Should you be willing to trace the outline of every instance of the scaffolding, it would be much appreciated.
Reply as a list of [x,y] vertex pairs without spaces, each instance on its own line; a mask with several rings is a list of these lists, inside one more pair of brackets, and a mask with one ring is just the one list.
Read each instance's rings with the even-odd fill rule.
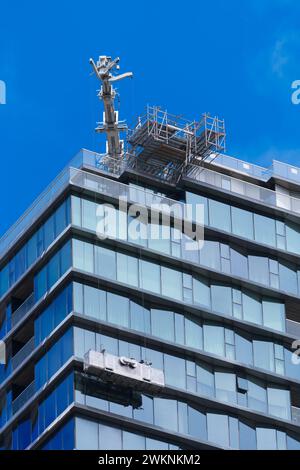
[[150,175],[155,178],[162,179],[173,183],[178,181],[189,165],[202,165],[206,161],[211,162],[220,152],[224,152],[226,132],[224,120],[217,117],[213,117],[208,114],[203,114],[200,121],[189,121],[180,116],[173,115],[155,106],[148,106],[145,115],[139,118],[133,129],[128,131],[127,140],[129,147],[126,157],[127,161],[127,166],[131,169]]

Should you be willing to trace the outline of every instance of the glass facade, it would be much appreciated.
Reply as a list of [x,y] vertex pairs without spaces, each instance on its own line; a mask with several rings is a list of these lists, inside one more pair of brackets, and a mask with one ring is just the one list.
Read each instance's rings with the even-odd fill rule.
[[[283,331],[285,327],[285,310],[282,302],[267,297],[252,295],[232,287],[228,284],[208,282],[204,277],[191,275],[175,269],[166,267],[154,262],[144,260],[100,246],[96,246],[79,240],[73,240],[73,263],[75,268],[117,281],[177,300],[203,306],[203,307],[228,316],[234,316],[255,323]],[[272,316],[268,313],[272,307]]]
[[186,192],[186,202],[192,205],[203,204],[206,210],[205,224],[214,228],[266,245],[283,250],[289,251],[296,254],[300,254],[300,225],[288,220],[282,220],[274,218],[241,208],[210,198],[189,192]]
[[0,271],[0,298],[4,295],[8,289],[14,285],[19,279],[33,264],[65,229],[71,222],[70,209],[70,199],[67,199],[40,227],[23,246],[17,253]]
[[[131,182],[127,185],[88,174],[84,187],[84,174],[73,180],[64,201],[43,216],[17,250],[11,248],[0,271],[0,339],[6,337],[6,364],[0,364],[0,449],[86,450],[157,450],[202,449],[206,443],[214,448],[237,449],[300,450],[300,425],[297,417],[300,374],[285,328],[292,312],[295,323],[300,300],[300,224],[283,216],[268,215],[263,208],[247,210],[216,195],[197,194],[174,188],[172,192],[140,187]],[[117,208],[117,196],[128,195],[142,207],[170,196],[178,201],[203,205],[205,225],[215,230],[207,230],[203,246],[191,251],[187,248],[192,239],[163,217],[139,219],[133,210],[117,209],[104,203],[103,195],[110,196]],[[151,388],[114,383],[83,368],[84,355],[91,350],[134,359],[139,363],[150,364],[164,374],[165,385],[158,394]],[[17,323],[15,317],[29,292],[30,306],[26,311],[26,321]],[[111,220],[106,229],[109,240],[101,240],[102,223],[107,212]],[[62,241],[59,236],[70,226]],[[120,190],[107,194],[117,185]]]
[[[233,244],[228,244],[211,240],[206,236],[202,247],[197,250],[190,251],[185,248],[192,240],[174,228],[170,229],[164,228],[164,234],[161,233],[161,226],[151,223],[141,222],[144,230],[138,230],[135,238],[130,237],[130,221],[125,212],[116,209],[114,220],[116,231],[109,230],[107,235],[113,238],[120,238],[171,256],[182,258],[205,267],[238,277],[247,279],[256,283],[263,284],[273,289],[279,289],[299,296],[300,274],[298,266],[264,256],[253,255]],[[73,197],[72,202],[73,219],[76,225],[86,229],[96,231],[102,219],[98,214],[104,212],[105,205]],[[253,317],[255,323],[259,323],[271,328],[284,331],[285,327],[284,315],[282,311],[276,315],[269,316],[264,323],[262,318]],[[157,275],[155,268],[144,262],[142,268],[145,273],[146,283],[144,289],[158,292]],[[125,257],[120,256],[119,264],[123,264],[124,275],[119,274],[119,280],[126,279],[126,271],[131,270]],[[173,284],[171,278],[169,282],[163,284],[165,295],[174,296],[175,289],[168,291]],[[181,284],[173,272],[174,284],[179,288],[176,292],[178,300],[182,297]],[[162,270],[161,277],[169,279],[170,271]],[[155,236],[159,238],[153,240],[150,233],[156,229]],[[81,259],[86,258],[82,252]],[[85,216],[87,211],[89,217]],[[127,224],[128,229],[124,230]],[[133,276],[133,280],[138,278]],[[253,321],[250,317],[249,321]]]

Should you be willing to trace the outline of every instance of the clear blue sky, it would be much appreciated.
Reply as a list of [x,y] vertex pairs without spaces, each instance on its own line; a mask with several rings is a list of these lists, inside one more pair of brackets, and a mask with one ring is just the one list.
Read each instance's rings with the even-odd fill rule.
[[121,72],[134,71],[134,79],[122,82],[119,86],[121,97],[121,118],[127,118],[129,124],[148,104],[158,104],[172,112],[195,120],[205,111],[218,114],[227,120],[227,154],[266,165],[274,158],[300,165],[300,107],[291,104],[291,82],[300,78],[300,4],[298,0],[216,0],[209,2],[202,0],[105,1],[101,0],[73,1],[2,0],[0,7],[0,80],[5,80],[7,87],[7,105],[0,105],[0,142],[1,162],[0,207],[0,234],[8,228],[81,147],[100,151],[104,149],[94,132],[95,121],[101,120],[102,108],[96,97],[97,81],[90,75],[89,56],[96,58],[101,54],[121,57]]

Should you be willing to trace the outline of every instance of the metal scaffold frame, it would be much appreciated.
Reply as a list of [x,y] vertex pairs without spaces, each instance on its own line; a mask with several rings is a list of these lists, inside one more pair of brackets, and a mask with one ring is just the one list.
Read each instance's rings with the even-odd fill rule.
[[152,177],[162,178],[170,180],[178,180],[185,172],[188,165],[201,165],[206,160],[210,162],[221,152],[225,151],[225,140],[226,136],[224,120],[206,114],[202,115],[200,121],[189,121],[180,116],[173,115],[155,106],[148,106],[145,115],[139,118],[137,123],[128,133],[127,139],[129,146],[129,166],[140,171],[150,173]]

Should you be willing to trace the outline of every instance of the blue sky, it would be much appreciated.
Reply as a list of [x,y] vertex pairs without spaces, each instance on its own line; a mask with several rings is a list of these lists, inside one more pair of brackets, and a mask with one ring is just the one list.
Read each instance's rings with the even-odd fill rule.
[[300,165],[300,106],[291,104],[291,83],[300,78],[300,37],[299,33],[300,5],[299,0],[216,0],[209,2],[202,0],[186,1],[170,0],[145,2],[141,0],[116,1],[89,0],[85,2],[71,1],[2,0],[0,7],[0,79],[7,83],[7,105],[0,105],[0,142],[1,162],[0,207],[0,234],[11,225],[81,147],[102,152],[102,143],[94,133],[95,121],[101,120],[102,108],[96,96],[97,82],[94,76],[90,76],[89,56],[96,58],[101,54],[121,57],[121,72],[134,71],[134,79],[119,83],[121,116],[132,122],[148,103],[160,105],[173,113],[196,119],[205,111],[225,117],[227,132],[227,154],[268,166],[273,158]]

